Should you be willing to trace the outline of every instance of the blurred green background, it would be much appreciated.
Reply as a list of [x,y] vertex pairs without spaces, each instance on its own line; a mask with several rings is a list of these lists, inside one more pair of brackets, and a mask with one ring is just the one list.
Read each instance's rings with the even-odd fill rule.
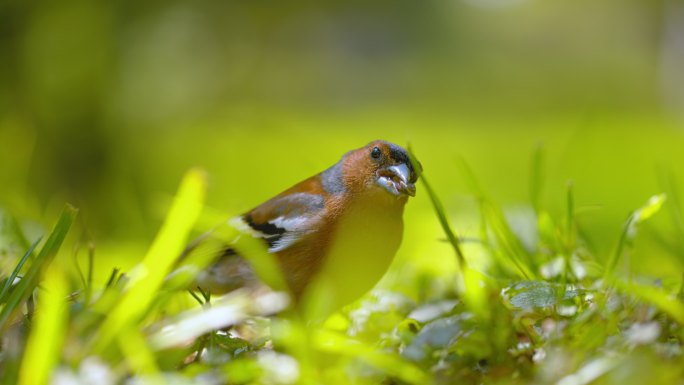
[[[79,207],[84,237],[97,243],[98,269],[106,275],[113,266],[130,267],[143,253],[159,225],[182,174],[191,166],[205,167],[211,178],[208,204],[226,218],[249,209],[292,184],[333,164],[345,152],[378,138],[412,145],[461,235],[477,235],[478,207],[458,168],[459,157],[465,159],[493,199],[503,204],[512,223],[530,218],[531,157],[539,143],[545,149],[543,206],[557,215],[564,211],[567,180],[574,182],[579,221],[591,247],[602,257],[613,248],[627,214],[661,191],[657,169],[671,170],[679,181],[684,163],[684,8],[678,0],[533,1],[529,0],[379,1],[286,2],[254,1],[52,2],[4,0],[0,4],[0,205],[25,221],[24,226],[40,235],[40,225],[51,223],[66,200]],[[407,235],[399,257],[414,261],[413,267],[437,271],[454,265],[423,190],[406,209]],[[637,248],[637,266],[649,275],[681,274],[684,262],[669,236],[671,228],[667,214],[660,214]]]

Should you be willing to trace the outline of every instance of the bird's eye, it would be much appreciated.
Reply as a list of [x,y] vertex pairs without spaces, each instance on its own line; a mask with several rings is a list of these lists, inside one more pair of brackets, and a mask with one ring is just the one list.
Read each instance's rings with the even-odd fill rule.
[[375,159],[379,159],[382,154],[381,150],[377,147],[374,147],[371,152],[371,157]]

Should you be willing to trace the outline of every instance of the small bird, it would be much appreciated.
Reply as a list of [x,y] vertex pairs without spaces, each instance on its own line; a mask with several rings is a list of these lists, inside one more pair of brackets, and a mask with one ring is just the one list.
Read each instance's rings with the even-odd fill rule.
[[[404,148],[378,139],[365,146],[347,153],[333,166],[297,184],[229,222],[240,231],[264,240],[270,253],[274,254],[297,305],[306,304],[318,313],[327,314],[355,300],[371,289],[386,272],[400,245],[403,233],[403,212],[409,196],[415,196],[418,173]],[[197,276],[195,283],[207,291],[222,293],[252,283],[256,278],[248,263],[231,248],[227,248],[215,262]]]

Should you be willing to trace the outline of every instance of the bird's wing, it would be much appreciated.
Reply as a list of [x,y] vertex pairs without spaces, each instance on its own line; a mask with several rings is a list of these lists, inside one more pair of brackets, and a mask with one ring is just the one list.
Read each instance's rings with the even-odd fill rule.
[[240,230],[248,233],[255,237],[264,239],[268,244],[270,252],[278,252],[286,249],[294,244],[304,236],[316,230],[319,226],[324,210],[324,200],[323,195],[303,192],[296,192],[278,196],[270,200],[241,216],[232,219],[231,224]]

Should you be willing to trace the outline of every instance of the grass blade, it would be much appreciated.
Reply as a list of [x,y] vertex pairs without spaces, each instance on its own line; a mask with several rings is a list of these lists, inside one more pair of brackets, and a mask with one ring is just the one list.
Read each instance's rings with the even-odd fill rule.
[[110,345],[121,331],[129,330],[148,310],[164,280],[184,248],[189,234],[201,212],[206,190],[206,178],[204,173],[198,170],[191,170],[185,175],[173,204],[166,219],[152,245],[141,263],[136,270],[137,275],[131,280],[132,284],[109,314],[100,329],[100,334],[95,343],[95,351],[101,351]]
[[45,276],[40,294],[40,311],[36,313],[29,337],[19,373],[19,384],[46,384],[53,369],[59,359],[67,324],[68,306],[67,298],[69,291],[68,280],[60,268],[50,270]]
[[621,281],[620,279],[614,278],[609,281],[619,290],[625,293],[633,296],[643,301],[653,305],[663,312],[667,314],[681,325],[684,325],[684,304],[678,299],[676,295],[670,295],[655,287],[638,283]]
[[20,260],[19,262],[5,283],[1,292],[0,293],[0,303],[5,303],[5,297],[17,276],[18,276],[23,266],[28,259],[31,254],[42,238],[39,237],[30,247],[29,249]]
[[[461,159],[460,165],[462,173],[470,185],[480,202],[483,221],[487,223],[495,236],[499,246],[504,251],[503,255],[507,257],[505,260],[502,256],[500,263],[507,265],[513,264],[520,276],[526,279],[531,279],[535,277],[534,270],[535,272],[534,262],[510,227],[501,208],[490,199],[480,185],[477,179],[465,160]],[[494,255],[499,255],[500,253],[493,252]]]
[[66,205],[49,237],[27,272],[9,297],[5,306],[0,313],[0,331],[5,329],[7,321],[20,304],[29,297],[37,285],[42,270],[53,260],[66,236],[74,220],[78,210],[69,205]]
[[467,264],[458,238],[453,231],[450,225],[446,214],[443,205],[430,185],[421,169],[420,165],[412,151],[410,144],[408,148],[409,155],[415,169],[420,170],[420,178],[427,192],[441,226],[448,240],[455,252],[459,266],[462,272],[467,266]]
[[664,203],[666,198],[665,194],[659,194],[651,197],[645,205],[631,213],[624,225],[614,252],[611,255],[606,265],[604,278],[612,275],[625,248],[631,244],[636,235],[638,225],[657,213],[661,208]]

